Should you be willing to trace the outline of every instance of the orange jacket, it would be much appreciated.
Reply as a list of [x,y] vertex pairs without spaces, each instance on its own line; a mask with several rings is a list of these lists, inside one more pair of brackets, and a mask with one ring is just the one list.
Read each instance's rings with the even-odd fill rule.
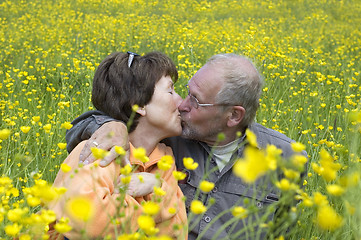
[[[49,204],[49,208],[55,212],[58,220],[62,217],[66,217],[70,218],[69,225],[74,229],[64,235],[72,240],[81,238],[83,229],[87,237],[91,238],[108,235],[114,236],[123,233],[134,233],[138,228],[137,220],[142,212],[141,202],[151,200],[154,193],[149,194],[145,196],[135,198],[126,194],[121,201],[121,194],[115,192],[115,185],[120,174],[120,165],[114,161],[105,168],[97,166],[99,160],[91,164],[82,167],[78,167],[79,155],[85,143],[86,142],[82,142],[73,150],[64,162],[73,169],[66,173],[60,170],[53,184],[54,187],[63,187],[67,188],[67,192],[59,199]],[[158,173],[163,181],[161,188],[167,193],[162,198],[160,204],[160,211],[154,218],[156,224],[156,228],[159,228],[159,234],[165,234],[176,239],[187,239],[187,217],[182,192],[178,186],[176,179],[171,175],[175,168],[175,164],[167,171],[158,170],[157,163],[164,155],[173,156],[172,150],[168,147],[160,143],[149,156],[149,161],[145,163],[142,162],[132,156],[133,147],[130,143],[130,161],[132,166],[138,165],[136,172],[141,172]],[[93,209],[92,218],[86,222],[80,221],[69,215],[65,209],[68,201],[75,197],[84,197],[92,203]],[[174,224],[180,225],[180,231],[174,231]],[[175,208],[177,213],[170,213],[169,208]]]

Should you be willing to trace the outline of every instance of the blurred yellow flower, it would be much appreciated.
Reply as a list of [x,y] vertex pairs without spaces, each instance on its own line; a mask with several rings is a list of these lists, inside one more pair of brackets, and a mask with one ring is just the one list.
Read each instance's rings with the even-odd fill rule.
[[198,167],[198,163],[197,162],[193,162],[195,161],[191,158],[187,157],[188,158],[183,158],[183,163],[185,167],[186,168],[190,170],[194,170]]
[[197,200],[193,200],[191,203],[190,209],[192,213],[197,214],[197,215],[200,214],[204,213],[207,209],[203,204],[201,201]]
[[60,168],[64,173],[68,173],[67,172],[71,171],[71,167],[67,164],[66,163],[62,163],[60,167]]
[[148,162],[149,160],[148,156],[146,156],[146,150],[144,148],[140,147],[139,148],[135,148],[132,153],[134,157],[135,158],[139,160],[144,163]]
[[139,109],[139,106],[136,104],[135,103],[132,107],[132,111],[135,112]]
[[160,196],[164,196],[166,193],[162,188],[158,187],[154,186],[156,187],[153,187],[153,192],[154,190],[155,195]]
[[339,185],[335,184],[329,184],[331,185],[327,185],[326,188],[328,193],[335,196],[341,196],[345,191],[346,190]]
[[66,203],[66,207],[65,208],[69,215],[76,219],[86,222],[90,220],[93,216],[93,211],[94,207],[92,202],[88,199],[83,197],[73,197]]
[[327,205],[328,203],[327,197],[318,192],[314,192],[313,195],[313,200],[316,205],[320,206]]
[[32,119],[32,121],[37,122],[40,120],[40,116],[33,116]]
[[297,171],[290,169],[284,168],[282,169],[284,174],[286,178],[290,179],[294,179],[295,180],[299,179],[300,175],[301,174]]
[[27,126],[21,126],[20,129],[22,132],[26,134],[27,133],[30,131],[31,127]]
[[160,206],[156,203],[151,201],[147,201],[142,204],[143,208],[143,212],[147,215],[148,215],[152,216],[157,214],[159,212],[160,208]]
[[260,150],[256,148],[252,147],[246,147],[244,151],[244,158],[238,159],[234,165],[233,167],[233,171],[235,175],[239,177],[243,180],[248,183],[252,183],[258,179],[258,178],[266,173],[269,168],[267,161],[266,161],[264,153]]
[[15,222],[19,222],[28,211],[28,209],[14,208],[16,209],[10,209],[7,214],[7,217],[10,221]]
[[122,156],[123,156],[127,153],[126,152],[123,147],[119,146],[115,146],[114,148],[116,153]]
[[43,126],[43,130],[44,129],[46,133],[49,133],[51,129],[52,125],[51,127],[51,124],[47,124]]
[[320,166],[313,162],[312,166],[313,170],[320,175],[328,182],[329,182],[336,179],[337,175],[337,171],[341,169],[341,164],[333,162],[335,161],[333,157],[324,149],[321,149],[320,154]]
[[179,181],[180,180],[182,180],[187,176],[186,173],[185,173],[178,171],[173,171],[172,173],[175,179]]
[[15,223],[11,225],[6,225],[4,229],[6,234],[9,236],[13,237],[17,236],[20,231],[22,227],[23,226],[16,224],[18,223]]
[[69,219],[61,218],[56,224],[54,227],[56,231],[60,233],[64,233],[69,232],[72,228],[69,224],[68,226]]
[[63,128],[67,130],[70,130],[68,129],[72,128],[73,125],[69,122],[63,122],[65,123],[61,124],[61,128]]
[[143,215],[138,217],[137,222],[139,226],[139,228],[143,230],[146,234],[151,235],[153,235],[158,232],[158,229],[155,228],[155,223],[154,219],[150,216],[146,215]]
[[159,169],[165,171],[169,170],[172,166],[174,162],[173,159],[173,157],[169,155],[166,155],[161,157],[160,161],[158,161],[157,165]]
[[91,151],[93,155],[95,158],[96,159],[102,159],[108,155],[110,153],[107,151],[99,148],[93,147],[91,147]]
[[268,165],[269,169],[274,170],[278,169],[277,168],[277,163],[278,159],[280,159],[282,152],[282,150],[277,148],[276,146],[272,145],[267,145],[266,150],[266,154],[265,158]]
[[131,176],[122,176],[121,178],[121,182],[124,184],[129,184],[131,180]]
[[4,129],[0,130],[0,139],[3,140],[7,139],[10,135],[11,131],[8,129]]
[[292,142],[291,145],[291,149],[292,147],[293,151],[297,152],[301,152],[306,149],[306,146],[304,144],[297,142]]
[[58,143],[57,145],[61,150],[62,148],[62,150],[66,148],[67,144],[65,143]]
[[132,171],[132,167],[128,164],[124,166],[124,167],[120,169],[120,173],[123,175],[129,175]]
[[328,205],[323,205],[318,209],[317,216],[317,222],[319,227],[325,230],[333,231],[342,226],[343,224],[343,218],[338,214],[336,212],[333,208]]
[[173,215],[177,213],[177,209],[173,207],[171,207],[168,209],[168,213]]
[[255,134],[250,130],[247,127],[245,134],[246,134],[246,138],[251,146],[256,147],[257,147],[258,143],[257,145],[257,138]]
[[205,181],[205,180],[201,182],[199,186],[200,190],[206,193],[210,192],[213,189],[215,184],[211,182]]
[[243,219],[247,217],[248,215],[248,210],[244,208],[241,206],[237,206],[233,208],[232,211],[232,215],[237,218],[239,219]]

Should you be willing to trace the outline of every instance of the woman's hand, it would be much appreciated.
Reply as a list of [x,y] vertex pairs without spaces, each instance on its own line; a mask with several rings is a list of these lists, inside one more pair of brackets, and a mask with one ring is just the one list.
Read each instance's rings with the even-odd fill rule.
[[133,197],[139,197],[147,195],[153,192],[154,186],[159,187],[161,184],[161,179],[157,178],[155,174],[145,172],[142,172],[138,173],[132,173],[131,175],[131,179],[129,183],[130,184],[125,185],[122,183],[121,178],[125,176],[121,175],[118,178],[118,186],[114,192],[119,193],[119,188],[126,188],[126,194],[130,195]]
[[83,165],[89,164],[95,161],[95,159],[91,152],[91,148],[94,147],[109,151],[110,153],[100,161],[99,165],[103,167],[108,165],[120,155],[115,152],[115,146],[121,146],[127,153],[126,157],[124,157],[121,166],[125,166],[126,164],[130,164],[128,158],[129,160],[129,145],[127,128],[124,123],[115,121],[111,121],[102,125],[91,137],[86,143],[83,148],[80,154],[79,158],[79,162],[85,164]]

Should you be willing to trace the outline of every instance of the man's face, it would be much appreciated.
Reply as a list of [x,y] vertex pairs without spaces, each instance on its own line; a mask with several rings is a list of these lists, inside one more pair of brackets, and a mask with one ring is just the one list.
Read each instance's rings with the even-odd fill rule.
[[[220,106],[199,106],[197,109],[191,102],[191,97],[188,95],[182,102],[179,108],[182,120],[182,136],[186,138],[198,140],[205,142],[212,145],[217,141],[218,134],[224,130],[227,125],[226,122],[226,117]],[[216,99],[216,95],[221,89],[224,82],[222,76],[219,66],[217,67],[210,64],[206,64],[194,75],[188,83],[189,89],[189,93],[197,99],[199,103],[214,104]]]

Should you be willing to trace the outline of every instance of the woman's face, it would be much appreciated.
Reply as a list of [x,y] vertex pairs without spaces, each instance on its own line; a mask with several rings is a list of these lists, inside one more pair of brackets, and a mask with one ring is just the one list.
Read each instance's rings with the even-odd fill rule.
[[146,113],[145,117],[150,127],[152,127],[164,136],[164,138],[174,136],[180,135],[181,131],[182,131],[180,114],[177,107],[181,104],[182,99],[174,90],[173,82],[170,76],[164,76],[156,83],[154,93],[152,97],[150,102],[145,106]]

